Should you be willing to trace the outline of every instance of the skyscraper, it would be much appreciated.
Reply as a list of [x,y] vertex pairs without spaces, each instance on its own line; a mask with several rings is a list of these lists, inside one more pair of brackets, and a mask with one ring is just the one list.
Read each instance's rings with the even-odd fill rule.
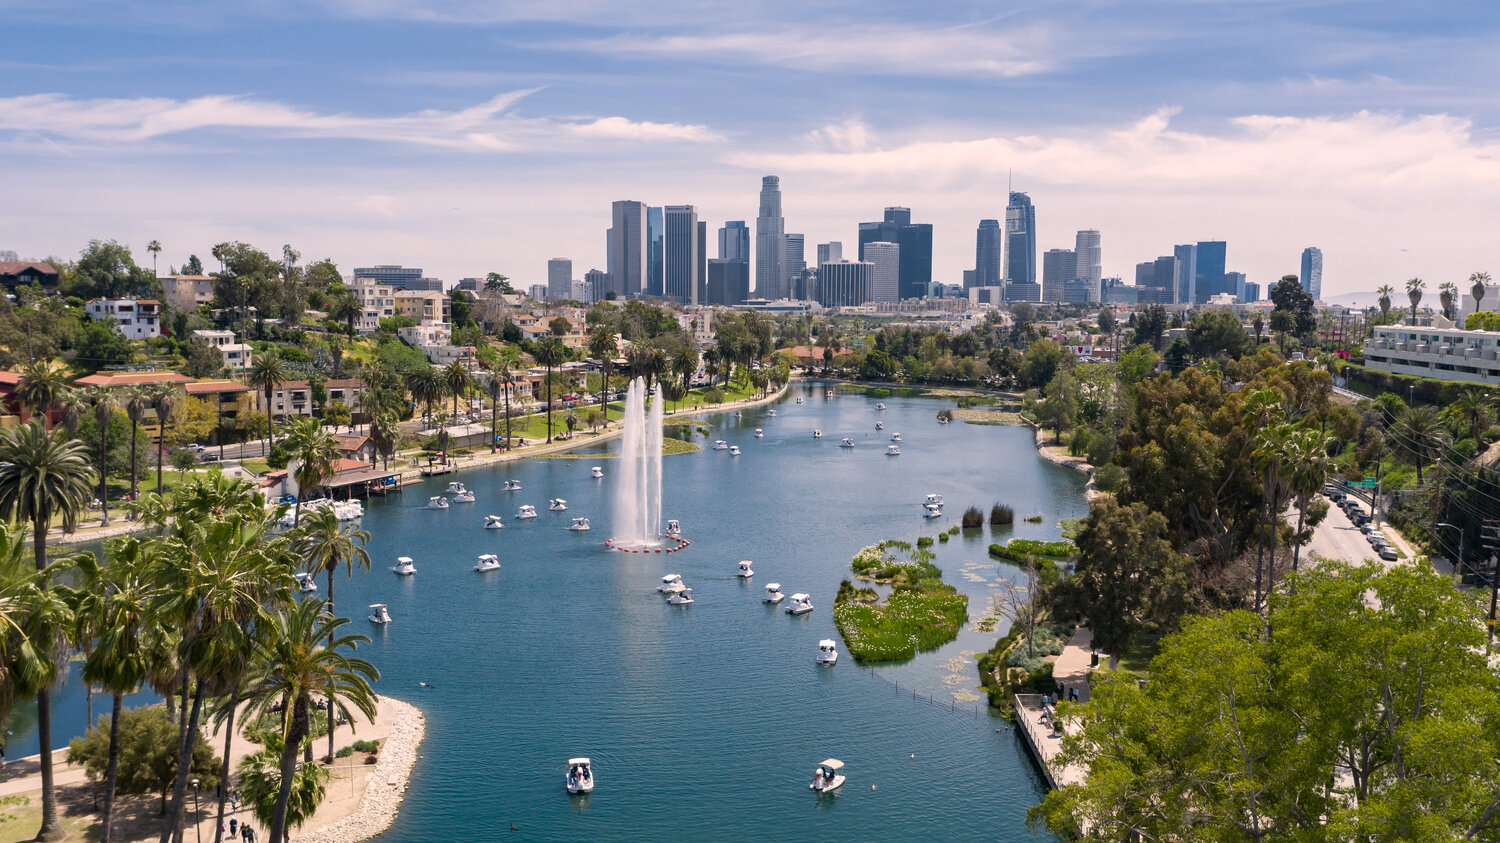
[[1206,302],[1215,294],[1227,292],[1233,294],[1233,290],[1229,288],[1226,272],[1227,245],[1225,241],[1200,241],[1196,244],[1197,254],[1197,264],[1195,276],[1195,298],[1189,301]]
[[1011,191],[1006,212],[1005,238],[1006,242],[1005,269],[1007,282],[1034,284],[1036,280],[1036,239],[1035,210],[1027,193]]
[[[622,299],[641,296],[648,272],[649,245],[647,241],[647,216],[645,204],[631,199],[612,202],[612,224],[607,237],[607,269],[609,276],[609,289]],[[596,295],[604,299],[604,293],[596,290]]]
[[570,259],[562,258],[554,258],[548,260],[548,299],[570,298],[572,290],[572,263]]
[[839,261],[822,264],[818,267],[818,302],[825,307],[838,307],[864,304],[870,300],[872,266],[869,262],[857,261]]
[[900,300],[900,244],[878,241],[865,244],[863,251],[864,260],[872,265],[871,274],[871,300],[877,302],[895,302]]
[[1101,237],[1098,230],[1078,230],[1075,237],[1076,271],[1076,279],[1085,281],[1091,296],[1088,300],[1101,301],[1102,258]]
[[647,270],[645,286],[645,294],[659,296],[663,295],[664,262],[664,224],[663,209],[658,206],[647,206]]
[[744,221],[732,220],[727,222],[719,230],[718,258],[726,260],[740,260],[748,264],[750,260],[750,238],[749,231]]
[[1051,249],[1043,254],[1043,264],[1042,301],[1047,302],[1061,302],[1065,300],[1065,285],[1074,280],[1077,274],[1077,257],[1075,251],[1062,249]]
[[689,205],[665,206],[665,227],[663,296],[684,304],[698,304],[701,280],[700,267],[703,245],[700,239],[700,226],[695,206]]
[[1300,278],[1303,289],[1311,294],[1314,300],[1321,300],[1321,289],[1323,256],[1320,248],[1314,247],[1308,247],[1302,251]]
[[707,262],[707,279],[705,303],[730,306],[742,304],[748,297],[748,280],[749,260],[713,259]]
[[584,283],[588,288],[591,301],[599,301],[604,299],[606,294],[610,289],[609,276],[607,272],[597,269],[592,269],[585,273]]
[[756,285],[755,290],[757,296],[773,300],[786,297],[782,287],[786,277],[785,266],[785,223],[782,213],[781,195],[778,175],[763,176],[758,215],[756,223],[755,270]]
[[986,219],[979,222],[976,240],[976,259],[973,282],[965,286],[998,286],[1004,278],[1002,256],[1003,233],[998,219]]
[[786,274],[786,279],[782,289],[785,296],[789,298],[798,276],[807,267],[805,259],[805,238],[803,234],[789,233],[785,235],[785,245],[783,269]]
[[1173,304],[1181,283],[1182,267],[1179,257],[1175,255],[1161,256],[1154,261],[1137,263],[1135,284],[1139,303]]
[[[1197,292],[1196,283],[1198,275],[1198,248],[1196,244],[1174,245],[1174,255],[1177,259],[1178,278],[1174,292],[1174,298],[1165,303],[1191,304],[1197,301]],[[1140,285],[1138,270],[1137,286]]]
[[831,242],[817,245],[817,259],[816,263],[819,265],[825,263],[842,261],[842,243],[839,241],[829,241]]
[[899,246],[901,263],[898,291],[899,299],[926,297],[931,278],[932,248],[932,224],[912,224],[910,208],[892,206],[885,208],[882,221],[859,224],[859,244],[861,260],[869,260],[864,255],[864,248],[868,243],[877,242],[895,243]]

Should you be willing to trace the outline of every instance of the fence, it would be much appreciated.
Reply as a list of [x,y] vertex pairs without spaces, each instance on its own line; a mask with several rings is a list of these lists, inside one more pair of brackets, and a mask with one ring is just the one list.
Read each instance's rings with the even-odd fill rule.
[[866,673],[875,680],[884,684],[890,685],[896,694],[906,696],[916,701],[921,701],[940,709],[946,707],[953,713],[963,713],[971,715],[977,719],[980,715],[988,716],[988,705],[980,703],[966,703],[961,706],[956,698],[943,699],[922,691],[913,686],[902,686],[898,682],[883,675],[873,666],[859,664],[862,673]]

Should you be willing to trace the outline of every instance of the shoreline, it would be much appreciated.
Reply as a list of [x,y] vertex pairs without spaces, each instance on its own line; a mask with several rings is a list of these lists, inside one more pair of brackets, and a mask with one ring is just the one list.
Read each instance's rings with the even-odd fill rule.
[[1095,466],[1085,460],[1052,450],[1048,448],[1056,448],[1061,451],[1061,446],[1049,446],[1044,443],[1046,431],[1024,416],[1017,414],[1022,423],[1032,428],[1034,433],[1036,452],[1044,459],[1057,465],[1081,472],[1088,478],[1085,487],[1085,501],[1091,504],[1100,496],[1104,494],[1095,488],[1094,481]]
[[425,717],[419,709],[410,703],[390,697],[383,697],[397,712],[397,719],[381,747],[378,761],[367,779],[358,805],[353,813],[326,826],[304,833],[293,832],[290,839],[309,843],[357,843],[383,833],[394,823],[407,791],[418,755],[417,750],[425,736]]

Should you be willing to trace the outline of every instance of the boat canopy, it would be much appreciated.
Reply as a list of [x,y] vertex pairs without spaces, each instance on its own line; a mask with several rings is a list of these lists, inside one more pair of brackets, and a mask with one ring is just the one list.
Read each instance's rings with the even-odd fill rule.
[[838,771],[842,769],[844,765],[843,762],[836,759],[829,759],[822,761],[820,766],[834,771]]
[[570,758],[567,763],[571,766],[576,765],[590,765],[590,759],[586,757],[582,757],[578,758]]
[[680,581],[681,577],[679,574],[669,574],[662,577],[662,583],[669,583],[677,581]]
[[766,589],[768,592],[773,591],[780,591],[780,583],[767,583]]
[[375,609],[382,609],[387,608],[387,604],[379,603],[374,604],[370,604],[368,608]]
[[803,593],[796,593],[790,596],[794,602],[806,602],[810,600],[810,595]]
[[397,559],[398,563],[412,563],[413,561],[411,557],[402,556]]
[[833,649],[836,647],[836,643],[830,639],[824,639],[819,641],[819,645],[820,649]]
[[484,554],[477,557],[481,561],[486,560],[494,560],[498,561],[497,555],[493,554]]

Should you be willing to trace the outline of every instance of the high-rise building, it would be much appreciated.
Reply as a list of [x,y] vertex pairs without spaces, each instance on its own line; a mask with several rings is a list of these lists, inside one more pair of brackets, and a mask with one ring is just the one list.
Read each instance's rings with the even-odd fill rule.
[[354,278],[411,289],[423,289],[422,284],[424,274],[421,268],[405,267],[398,265],[378,265],[371,267],[356,267],[353,272]]
[[877,302],[895,302],[900,300],[900,247],[897,243],[877,242],[866,243],[863,248],[863,259],[872,265],[871,276],[871,300]]
[[711,259],[707,265],[707,279],[705,304],[733,306],[741,304],[749,297],[749,260]]
[[701,226],[698,219],[696,207],[691,205],[665,206],[665,228],[663,296],[684,305],[700,303],[699,293],[701,280],[700,267],[703,245],[700,239]]
[[700,220],[697,224],[697,239],[698,247],[697,270],[697,282],[695,288],[696,302],[701,303],[706,300],[707,283],[708,241],[708,231],[706,221]]
[[782,289],[788,298],[799,275],[807,266],[805,259],[805,238],[803,234],[789,233],[785,235],[784,263],[783,267],[786,274],[786,281]]
[[816,263],[820,265],[824,263],[837,262],[843,260],[842,251],[842,243],[839,241],[832,241],[822,244],[818,244],[817,249],[817,259]]
[[1101,301],[1100,289],[1102,276],[1102,252],[1100,231],[1092,229],[1077,231],[1075,238],[1076,270],[1076,279],[1087,282],[1090,293],[1089,301]]
[[1006,242],[1005,266],[1007,283],[1035,283],[1037,275],[1036,258],[1037,243],[1036,239],[1035,210],[1027,193],[1011,191],[1006,212],[1005,238]]
[[584,282],[589,286],[590,301],[603,301],[611,290],[610,277],[607,272],[597,269],[592,269],[585,273]]
[[548,277],[548,298],[554,299],[567,298],[571,296],[572,274],[572,263],[570,259],[564,258],[550,258],[547,265]]
[[896,243],[900,249],[901,265],[898,293],[900,299],[925,297],[931,281],[932,245],[932,224],[912,224],[910,208],[885,207],[882,221],[859,224],[859,247],[861,260],[869,260],[863,255],[867,243],[878,242]]
[[1323,259],[1321,249],[1314,247],[1307,247],[1302,252],[1300,278],[1303,289],[1311,294],[1314,300],[1321,300],[1321,290]]
[[739,260],[750,263],[750,236],[749,231],[744,221],[732,220],[727,222],[719,230],[718,258],[726,260]]
[[640,297],[648,276],[649,252],[646,205],[633,199],[612,202],[612,225],[607,236],[607,259],[609,289],[620,299]]
[[759,210],[756,223],[755,268],[755,292],[758,297],[773,300],[786,297],[782,287],[786,277],[785,264],[785,222],[782,212],[782,203],[778,176],[763,176]]
[[998,219],[984,219],[979,222],[976,239],[976,260],[972,283],[966,281],[966,287],[979,286],[996,286],[1001,284],[1004,278],[1003,261],[1003,230]]
[[1180,286],[1182,271],[1180,259],[1175,254],[1158,258],[1153,261],[1136,264],[1136,292],[1139,303],[1156,303],[1169,305],[1175,303]]
[[1047,302],[1064,302],[1064,285],[1074,280],[1077,275],[1077,257],[1075,251],[1063,249],[1051,249],[1044,253],[1043,262],[1042,301]]
[[664,222],[663,209],[658,206],[647,206],[647,268],[645,291],[646,295],[662,296],[664,280]]
[[863,261],[838,261],[821,264],[818,268],[818,302],[825,307],[835,307],[859,305],[870,302],[873,264]]
[[[1174,245],[1174,255],[1178,261],[1178,279],[1173,298],[1170,303],[1191,304],[1197,301],[1198,249],[1197,244]],[[1137,285],[1139,285],[1139,264]]]
[[588,303],[596,302],[591,283],[587,281],[575,281],[570,284],[571,291],[568,297],[576,301]]

